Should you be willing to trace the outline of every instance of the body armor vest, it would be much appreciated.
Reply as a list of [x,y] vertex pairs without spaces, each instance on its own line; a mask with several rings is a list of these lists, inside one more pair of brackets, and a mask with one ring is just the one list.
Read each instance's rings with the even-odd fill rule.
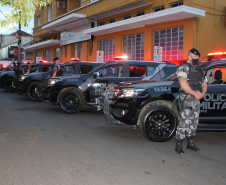
[[202,70],[200,66],[195,67],[191,64],[189,63],[185,63],[189,68],[189,72],[187,77],[187,81],[189,85],[192,89],[192,90],[196,90],[202,92],[202,82],[204,78],[204,75]]

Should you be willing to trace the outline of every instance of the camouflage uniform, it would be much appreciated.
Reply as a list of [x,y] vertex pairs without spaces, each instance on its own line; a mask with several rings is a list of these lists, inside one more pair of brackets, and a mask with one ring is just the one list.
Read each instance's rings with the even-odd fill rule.
[[[176,133],[176,139],[179,140],[183,140],[186,136],[188,137],[195,136],[196,130],[198,125],[200,109],[200,101],[196,99],[193,95],[188,94],[182,91],[179,96],[180,108],[181,109],[180,112],[181,118],[178,125]],[[177,70],[177,76],[180,77],[187,77],[189,73],[189,69],[188,65],[181,65]],[[203,83],[204,78],[202,78],[201,83]],[[190,63],[189,61],[186,62]]]
[[182,108],[180,112],[181,118],[178,125],[176,133],[176,139],[179,140],[183,140],[185,137],[186,136],[188,137],[195,136],[196,130],[198,125],[200,109],[200,101],[195,98],[194,96],[182,93],[181,93],[179,97],[179,101],[183,102]]

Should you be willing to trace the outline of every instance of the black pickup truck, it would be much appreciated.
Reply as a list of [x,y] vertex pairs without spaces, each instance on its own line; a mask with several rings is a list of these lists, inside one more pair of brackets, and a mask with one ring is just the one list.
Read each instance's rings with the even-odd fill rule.
[[[53,63],[37,63],[39,70],[34,73],[30,74],[26,74],[22,76],[21,75],[19,86],[18,84],[17,91],[21,93],[26,93],[27,96],[32,100],[36,101],[40,99],[39,95],[38,97],[38,93],[40,90],[42,94],[42,89],[45,88],[45,83],[46,79],[48,80],[52,75],[55,64]],[[85,74],[96,68],[98,66],[102,64],[100,63],[76,61],[78,62],[72,62],[60,63],[60,68],[57,72],[57,76],[73,76],[79,74]]]
[[121,82],[125,82],[133,80],[149,80],[150,76],[156,74],[161,78],[166,77],[170,75],[176,71],[177,67],[176,65],[167,62],[135,61],[128,61],[124,60],[122,61],[114,61],[105,63],[87,74],[76,75],[68,77],[69,76],[55,77],[49,79],[47,87],[40,96],[44,97],[54,104],[58,104],[62,110],[68,113],[74,113],[79,112],[84,104],[99,109],[98,102],[101,95],[109,85],[115,85]]
[[25,64],[21,64],[20,67],[19,67],[15,69],[13,65],[9,65],[11,66],[11,70],[7,71],[2,71],[0,74],[0,86],[5,88],[5,91],[8,92],[13,92],[15,91],[14,84],[22,74],[26,73],[29,67],[29,64],[27,63],[23,63]]
[[[177,100],[179,95],[179,90],[180,86],[175,73],[168,78],[162,80],[156,79],[154,75],[151,81],[144,81],[144,80],[133,82],[122,83],[116,87],[113,87],[105,93],[104,102],[104,112],[107,122],[115,124],[126,124],[134,127],[139,126],[144,136],[153,141],[166,141],[172,138],[175,132],[180,117]],[[214,75],[217,70],[219,70],[223,73],[222,80],[226,83],[226,59],[214,60],[200,63],[205,75],[208,85],[208,90],[201,102],[201,110],[199,122],[198,131],[226,131],[226,84],[224,83],[218,84],[214,82]]]

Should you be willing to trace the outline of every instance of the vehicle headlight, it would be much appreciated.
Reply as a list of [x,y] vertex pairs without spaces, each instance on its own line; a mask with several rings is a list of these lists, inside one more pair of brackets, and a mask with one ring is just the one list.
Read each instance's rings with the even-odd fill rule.
[[138,89],[130,88],[126,88],[124,89],[115,89],[115,91],[114,95],[120,98],[124,98],[128,97],[126,98],[141,97],[146,97],[149,93],[150,92],[146,89]]
[[29,76],[21,76],[20,80],[22,81]]
[[58,83],[59,79],[50,79],[49,81],[49,85],[55,85],[56,83],[57,81]]

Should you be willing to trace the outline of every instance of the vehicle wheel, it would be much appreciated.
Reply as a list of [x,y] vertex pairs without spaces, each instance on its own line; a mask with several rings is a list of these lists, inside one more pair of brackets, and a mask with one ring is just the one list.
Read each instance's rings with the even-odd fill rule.
[[37,94],[36,89],[39,83],[37,82],[32,82],[28,87],[26,93],[26,94],[31,100],[38,101],[39,100],[38,93]]
[[143,135],[150,140],[158,142],[162,142],[167,141],[171,139],[175,133],[178,122],[178,119],[176,115],[176,110],[170,108],[166,106],[160,105],[148,105],[144,111],[141,114],[139,118],[140,128]]
[[5,82],[4,89],[5,87],[5,91],[10,93],[15,92],[15,90],[12,85],[13,83],[13,81],[12,80],[8,80]]
[[59,104],[62,110],[68,113],[75,113],[81,110],[82,106],[84,103],[84,98],[80,92],[78,90],[74,89],[75,90],[69,90],[63,93],[60,98]]

